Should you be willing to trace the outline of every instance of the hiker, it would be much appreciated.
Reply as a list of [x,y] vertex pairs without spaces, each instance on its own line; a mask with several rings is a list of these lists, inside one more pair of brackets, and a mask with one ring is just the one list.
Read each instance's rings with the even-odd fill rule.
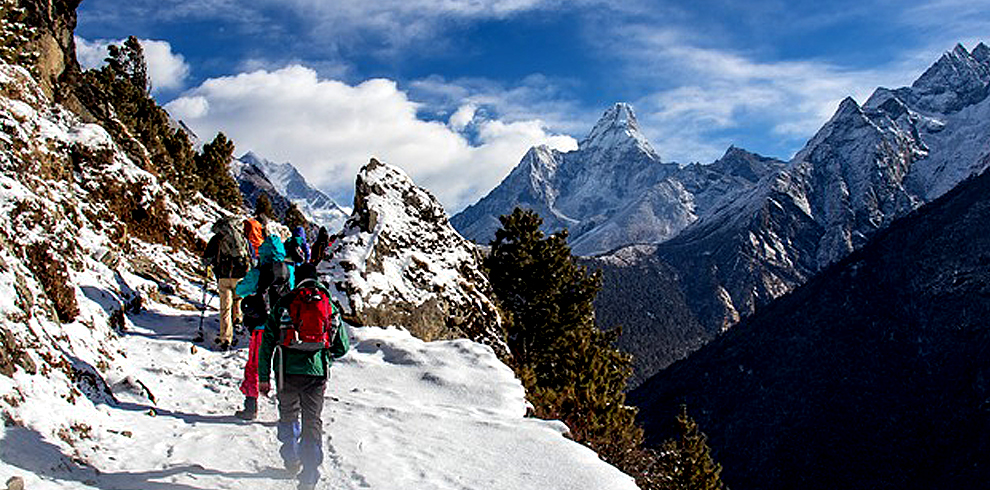
[[293,266],[285,262],[285,253],[281,239],[276,235],[269,234],[259,248],[258,264],[237,284],[236,294],[243,299],[241,303],[245,327],[251,332],[248,351],[248,360],[245,366],[244,377],[239,389],[245,396],[244,408],[234,413],[237,417],[246,420],[253,420],[257,417],[258,381],[258,351],[271,308],[277,303],[280,298],[291,290],[294,283],[293,276]]
[[258,260],[259,249],[266,235],[265,230],[267,223],[267,218],[263,215],[258,216],[244,221],[244,234],[248,241],[250,246],[251,254],[253,260]]
[[300,265],[309,261],[310,251],[306,238],[306,233],[304,227],[298,226],[293,229],[291,238],[287,239],[285,244],[286,252],[289,261],[295,265]]
[[[249,247],[245,238],[235,225],[236,217],[221,217],[212,227],[214,235],[208,243],[203,258],[203,266],[212,269],[218,283],[218,293],[220,298],[219,333],[215,341],[221,351],[225,351],[237,341],[232,336],[236,324],[239,329],[241,322],[240,299],[234,292],[237,283],[250,269]],[[197,341],[202,341],[201,331]]]
[[296,268],[296,287],[276,304],[265,329],[259,355],[259,391],[266,395],[270,389],[270,376],[273,366],[273,358],[278,381],[276,385],[280,416],[277,426],[277,438],[282,444],[280,450],[287,472],[295,476],[298,471],[298,490],[313,489],[320,477],[319,467],[323,459],[322,442],[322,413],[326,383],[333,360],[346,354],[349,348],[349,337],[341,320],[339,308],[332,300],[330,293],[316,278],[315,268],[309,263]]
[[312,248],[309,262],[314,265],[318,264],[325,258],[327,258],[327,250],[332,243],[327,228],[324,226],[320,226],[317,237]]

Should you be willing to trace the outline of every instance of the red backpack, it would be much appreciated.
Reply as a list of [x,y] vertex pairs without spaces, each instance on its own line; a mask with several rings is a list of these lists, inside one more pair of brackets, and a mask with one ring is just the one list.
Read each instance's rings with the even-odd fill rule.
[[336,333],[333,320],[333,306],[329,296],[325,291],[316,286],[315,281],[308,280],[303,282],[288,294],[292,297],[286,309],[287,315],[283,314],[281,324],[281,338],[280,345],[287,348],[305,351],[316,351],[329,348]]

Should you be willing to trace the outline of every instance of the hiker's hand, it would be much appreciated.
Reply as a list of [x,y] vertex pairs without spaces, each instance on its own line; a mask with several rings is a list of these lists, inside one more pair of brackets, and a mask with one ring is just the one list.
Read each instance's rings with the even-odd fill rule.
[[258,385],[259,392],[263,395],[267,396],[271,388],[270,382],[259,382],[259,387]]

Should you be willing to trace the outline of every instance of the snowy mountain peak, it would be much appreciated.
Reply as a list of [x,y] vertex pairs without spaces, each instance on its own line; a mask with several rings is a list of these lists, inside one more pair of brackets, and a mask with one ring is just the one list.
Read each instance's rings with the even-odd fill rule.
[[326,194],[310,185],[302,174],[289,162],[279,163],[271,162],[250,150],[238,159],[245,165],[251,166],[261,171],[271,184],[275,191],[296,205],[307,218],[318,226],[325,226],[332,232],[338,230],[343,224],[347,217],[347,212]]
[[960,44],[951,51],[947,52],[920,77],[913,83],[911,88],[920,108],[931,111],[946,113],[958,111],[962,108],[976,103],[986,97],[990,80],[990,57],[986,46],[977,46],[974,50],[976,57]]
[[579,143],[579,150],[610,149],[623,149],[634,147],[657,158],[656,153],[640,130],[638,123],[631,105],[627,103],[617,103],[604,113],[586,138]]

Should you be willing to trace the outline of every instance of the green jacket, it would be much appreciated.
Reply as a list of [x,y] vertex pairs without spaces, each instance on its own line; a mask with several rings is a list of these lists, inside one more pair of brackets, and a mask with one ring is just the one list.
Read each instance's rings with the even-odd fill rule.
[[[334,312],[333,321],[337,329],[330,348],[312,352],[307,352],[286,348],[277,348],[281,335],[279,321],[283,311],[287,309],[293,295],[292,291],[281,298],[272,310],[264,331],[261,345],[259,349],[259,361],[258,365],[260,382],[268,382],[274,367],[277,376],[280,366],[284,366],[285,374],[300,374],[327,377],[334,359],[340,358],[347,353],[350,347],[349,336],[341,319],[338,305],[331,300],[331,304]],[[332,298],[328,290],[321,285],[317,286]],[[273,366],[273,357],[275,362]]]

